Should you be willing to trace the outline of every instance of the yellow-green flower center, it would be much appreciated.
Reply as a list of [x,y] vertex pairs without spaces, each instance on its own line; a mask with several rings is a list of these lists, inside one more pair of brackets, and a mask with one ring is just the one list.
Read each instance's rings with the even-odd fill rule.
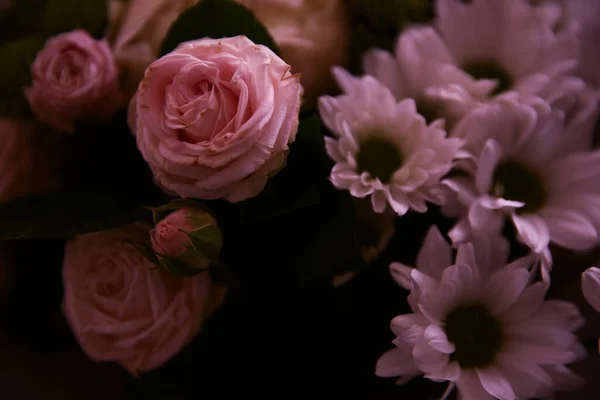
[[548,192],[538,173],[530,168],[513,161],[507,161],[499,165],[495,171],[492,180],[492,186],[490,194],[496,197],[501,197],[508,200],[518,201],[526,204],[517,210],[518,214],[534,213],[544,206],[548,198]]
[[513,80],[509,73],[499,66],[496,62],[490,61],[478,61],[469,63],[463,67],[464,71],[476,79],[485,79],[494,80],[498,83],[491,95],[496,95],[510,89],[513,84]]
[[378,178],[382,183],[388,183],[391,179],[393,175],[401,166],[403,161],[403,157],[398,148],[393,142],[380,138],[371,138],[360,144],[360,148],[356,157],[358,173],[367,172],[374,178]]
[[472,305],[460,306],[453,310],[447,315],[444,329],[448,339],[455,347],[455,351],[450,356],[451,360],[457,361],[461,368],[470,368],[483,367],[492,364],[495,360],[498,353],[502,347],[504,339],[504,335],[501,324],[494,317],[490,315],[486,308],[478,304]]

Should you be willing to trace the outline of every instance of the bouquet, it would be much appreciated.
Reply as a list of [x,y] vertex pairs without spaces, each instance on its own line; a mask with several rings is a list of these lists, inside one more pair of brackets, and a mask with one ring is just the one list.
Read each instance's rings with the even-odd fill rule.
[[81,350],[90,360],[117,367],[119,390],[139,399],[228,398],[241,395],[269,398],[457,398],[466,400],[547,398],[565,390],[588,396],[581,361],[598,359],[600,269],[596,268],[600,227],[600,152],[596,149],[600,104],[600,2],[589,0],[12,0],[0,1],[0,313],[3,333],[12,343],[36,352]]

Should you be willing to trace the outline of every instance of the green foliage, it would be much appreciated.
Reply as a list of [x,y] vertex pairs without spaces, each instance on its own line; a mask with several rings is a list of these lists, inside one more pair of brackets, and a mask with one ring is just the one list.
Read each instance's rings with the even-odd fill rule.
[[3,43],[0,47],[0,92],[2,95],[0,98],[0,117],[10,115],[29,116],[29,107],[23,91],[25,87],[31,83],[31,72],[30,67],[40,49],[43,48],[44,42],[41,38],[34,36],[29,36]]
[[204,0],[197,5],[188,9],[174,22],[161,46],[161,55],[167,54],[172,51],[181,43],[206,37],[215,38],[231,37],[240,35],[244,35],[257,44],[265,45],[275,52],[278,52],[277,46],[266,29],[254,16],[248,9],[230,0]]
[[6,42],[22,38],[28,36],[41,36],[40,29],[40,20],[41,14],[45,6],[46,0],[13,0],[11,6],[7,9],[0,12],[0,45]]
[[46,36],[50,36],[78,29],[82,29],[87,31],[93,36],[99,39],[103,37],[108,23],[108,0],[47,0],[41,16],[41,30]]
[[0,207],[0,219],[2,223],[0,229],[0,240],[35,238],[69,238],[77,235],[116,227],[141,220],[150,216],[149,212],[145,209],[129,194],[108,193],[100,190],[96,191],[62,192],[53,194],[49,194],[15,200]]
[[63,138],[62,149],[66,155],[59,169],[65,188],[62,192],[15,200],[0,206],[0,240],[32,238],[68,238],[76,235],[110,228],[144,219],[151,220],[151,212],[145,207],[165,203],[164,197],[153,183],[151,173],[136,147],[135,139],[126,125],[126,114],[123,112],[116,115],[112,121],[104,124],[97,123],[79,125],[75,135]]

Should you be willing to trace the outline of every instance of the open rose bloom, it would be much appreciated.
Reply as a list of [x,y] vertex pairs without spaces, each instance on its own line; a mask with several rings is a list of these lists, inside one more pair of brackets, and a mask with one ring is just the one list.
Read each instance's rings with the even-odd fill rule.
[[182,44],[174,51],[149,66],[131,108],[132,128],[136,135],[139,148],[152,170],[157,183],[169,192],[185,197],[204,199],[225,199],[235,202],[255,196],[263,189],[269,177],[284,165],[289,143],[293,142],[298,128],[298,116],[302,91],[298,76],[291,74],[290,66],[265,46],[257,45],[244,36],[219,39],[204,39]]
[[213,288],[208,273],[188,278],[179,278],[157,267],[147,260],[126,240],[145,242],[149,240],[147,227],[138,224],[123,228],[79,236],[67,243],[63,272],[65,286],[64,313],[84,352],[92,359],[98,361],[117,361],[134,375],[149,371],[163,364],[178,353],[198,332],[204,319],[211,313],[222,298],[219,289]]

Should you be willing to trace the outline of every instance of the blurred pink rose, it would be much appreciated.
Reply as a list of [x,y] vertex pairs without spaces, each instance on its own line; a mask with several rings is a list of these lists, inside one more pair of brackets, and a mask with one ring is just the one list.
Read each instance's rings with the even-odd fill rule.
[[70,325],[84,352],[94,361],[117,361],[133,375],[156,368],[177,354],[181,349],[198,332],[201,322],[213,308],[214,291],[207,273],[188,278],[180,278],[172,275],[148,261],[132,246],[124,243],[125,238],[140,243],[148,243],[148,227],[137,224],[121,228],[79,236],[67,243],[63,271],[65,291],[64,300],[64,311]]
[[191,232],[194,228],[189,209],[183,208],[169,214],[169,215],[159,222],[151,232],[151,237],[152,247],[154,252],[167,255],[173,257],[177,257],[183,254],[191,243],[191,240],[186,232]]
[[23,196],[42,193],[58,186],[54,167],[60,153],[54,143],[50,142],[44,134],[38,130],[35,124],[11,119],[0,119],[0,204]]
[[24,90],[31,107],[39,120],[61,131],[72,133],[75,129],[74,121],[89,119],[102,119],[110,117],[118,101],[118,79],[116,64],[107,42],[94,40],[86,31],[77,30],[72,32],[61,34],[49,39],[37,56],[31,67],[32,75],[32,85]]
[[134,94],[149,64],[158,58],[160,46],[170,27],[183,11],[197,3],[199,0],[129,0],[125,2],[118,0],[110,0],[109,31],[114,55],[118,63],[121,76],[120,80],[122,88],[128,99]]
[[289,66],[267,47],[255,44],[244,36],[221,39],[203,39],[181,44],[176,50],[151,64],[132,102],[130,113],[132,128],[136,134],[139,149],[153,171],[155,179],[163,188],[182,197],[205,199],[224,198],[234,203],[255,196],[262,191],[269,177],[284,165],[289,143],[294,140],[298,127],[298,116],[302,92],[298,76],[291,74]]
[[250,9],[269,31],[275,41],[280,48],[282,58],[293,67],[294,72],[301,74],[301,82],[305,90],[304,102],[306,107],[311,108],[315,106],[318,97],[335,88],[331,73],[331,66],[340,66],[344,67],[347,63],[347,51],[350,35],[350,17],[345,0],[235,0]]

